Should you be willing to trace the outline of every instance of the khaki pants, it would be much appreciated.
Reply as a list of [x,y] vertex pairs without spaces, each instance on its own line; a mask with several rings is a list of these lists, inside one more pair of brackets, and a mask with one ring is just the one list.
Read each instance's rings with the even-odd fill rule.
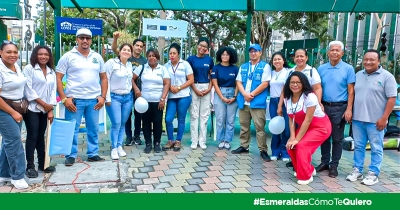
[[[206,143],[207,125],[208,121],[211,111],[211,92],[202,97],[197,96],[191,89],[192,101],[190,108],[191,119],[190,120],[190,125],[191,137],[192,143]],[[209,85],[208,83],[204,84],[195,84],[196,88],[201,91],[207,89]]]
[[264,109],[259,108],[255,109],[248,107],[250,106],[245,105],[243,109],[239,109],[239,116],[241,129],[240,132],[240,140],[241,146],[247,149],[249,146],[251,137],[250,130],[250,125],[252,118],[256,129],[256,138],[258,145],[259,150],[262,151],[267,151],[268,148],[266,144],[266,135],[265,130],[266,118],[265,120],[266,110]]

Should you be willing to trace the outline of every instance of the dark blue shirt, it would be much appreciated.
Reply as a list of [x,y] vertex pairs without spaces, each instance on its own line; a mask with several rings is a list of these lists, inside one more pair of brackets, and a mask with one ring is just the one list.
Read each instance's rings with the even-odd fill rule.
[[209,73],[212,68],[213,70],[214,64],[214,63],[211,57],[207,56],[203,57],[198,57],[194,55],[192,56],[190,56],[187,60],[190,65],[191,65],[193,72],[194,78],[194,82],[202,83],[206,83],[210,82]]
[[217,65],[213,67],[211,75],[212,79],[217,79],[218,85],[220,87],[236,87],[236,77],[238,73],[239,69],[237,66],[233,65],[228,66],[224,66],[220,64]]

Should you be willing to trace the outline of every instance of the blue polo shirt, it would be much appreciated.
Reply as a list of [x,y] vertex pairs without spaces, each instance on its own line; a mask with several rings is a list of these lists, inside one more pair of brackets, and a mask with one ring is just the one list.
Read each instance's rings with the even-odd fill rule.
[[233,65],[228,66],[224,66],[220,64],[218,64],[212,69],[211,78],[213,79],[217,79],[218,85],[220,87],[236,87],[236,77],[238,73],[239,69],[237,66]]
[[194,78],[194,82],[201,83],[208,83],[210,82],[209,73],[212,68],[213,70],[214,64],[214,63],[211,57],[207,56],[202,57],[198,57],[195,55],[188,57],[187,61],[190,65],[192,67]]
[[320,74],[322,87],[322,100],[328,102],[342,102],[348,100],[348,84],[355,83],[356,79],[354,68],[350,65],[344,62],[345,61],[340,61],[336,66],[332,66],[329,62],[322,65],[318,67],[318,73]]

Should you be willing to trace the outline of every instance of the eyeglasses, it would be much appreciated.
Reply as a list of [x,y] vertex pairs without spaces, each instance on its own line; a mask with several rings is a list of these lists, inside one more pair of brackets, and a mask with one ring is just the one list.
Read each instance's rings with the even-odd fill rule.
[[303,84],[299,81],[294,81],[290,82],[290,85],[294,86],[295,85],[300,86],[298,85],[302,85]]
[[198,46],[202,47],[203,48],[208,48],[208,46],[203,45],[199,44]]
[[3,44],[12,44],[17,46],[17,43],[15,42],[10,41],[6,40],[3,40]]
[[93,38],[89,37],[85,37],[79,36],[78,39],[80,39],[82,41],[86,39],[87,40],[89,41]]

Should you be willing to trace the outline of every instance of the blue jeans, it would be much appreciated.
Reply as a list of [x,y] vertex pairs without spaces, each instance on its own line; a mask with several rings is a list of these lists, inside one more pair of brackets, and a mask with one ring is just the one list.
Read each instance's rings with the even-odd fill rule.
[[98,155],[99,146],[98,145],[99,116],[99,111],[94,109],[94,106],[98,103],[97,99],[73,99],[73,103],[74,103],[76,107],[76,113],[71,112],[67,109],[65,109],[65,119],[68,120],[75,119],[76,121],[73,143],[70,155],[64,156],[67,158],[71,157],[76,159],[78,150],[78,139],[79,129],[83,115],[85,119],[87,134],[87,154],[89,158]]
[[[233,138],[234,134],[234,127],[236,114],[238,106],[236,100],[230,104],[223,102],[216,92],[214,94],[214,108],[216,119],[216,128],[217,134],[216,139],[219,141],[224,141],[231,142]],[[220,87],[221,92],[223,97],[229,99],[233,98],[235,91],[235,87]]]
[[111,106],[106,106],[106,110],[110,119],[111,123],[111,129],[110,133],[111,143],[112,149],[122,146],[123,140],[125,133],[125,125],[130,115],[132,109],[133,101],[132,97],[132,93],[124,95],[119,95],[111,92]]
[[[288,140],[290,137],[290,132],[288,115],[287,114],[285,105],[283,103],[282,109],[282,113],[285,120],[285,129],[283,133],[279,135],[272,135],[271,145],[272,155],[270,156],[275,156],[279,158],[290,158],[288,153],[286,149],[286,144]],[[277,116],[277,111],[279,100],[279,98],[270,98],[269,109],[269,111],[271,119]]]
[[189,96],[181,98],[172,98],[168,99],[167,104],[165,120],[167,133],[168,137],[168,140],[174,140],[173,131],[174,131],[173,122],[176,114],[177,116],[178,124],[176,141],[181,141],[185,128],[185,123],[186,115],[191,103],[192,99],[191,95],[189,95]]
[[369,171],[374,172],[377,177],[380,173],[380,169],[383,158],[383,141],[385,130],[380,131],[376,129],[375,123],[370,123],[359,121],[353,120],[352,124],[354,143],[355,147],[354,152],[354,165],[362,174],[366,149],[366,145],[368,141],[368,139],[371,146],[371,162],[369,166]]
[[11,115],[7,113],[0,109],[0,133],[2,136],[2,143],[0,153],[0,177],[7,178],[11,177],[11,179],[15,180],[19,180],[24,178],[25,174],[25,157],[24,150],[21,139],[21,129],[22,123],[17,123]]

